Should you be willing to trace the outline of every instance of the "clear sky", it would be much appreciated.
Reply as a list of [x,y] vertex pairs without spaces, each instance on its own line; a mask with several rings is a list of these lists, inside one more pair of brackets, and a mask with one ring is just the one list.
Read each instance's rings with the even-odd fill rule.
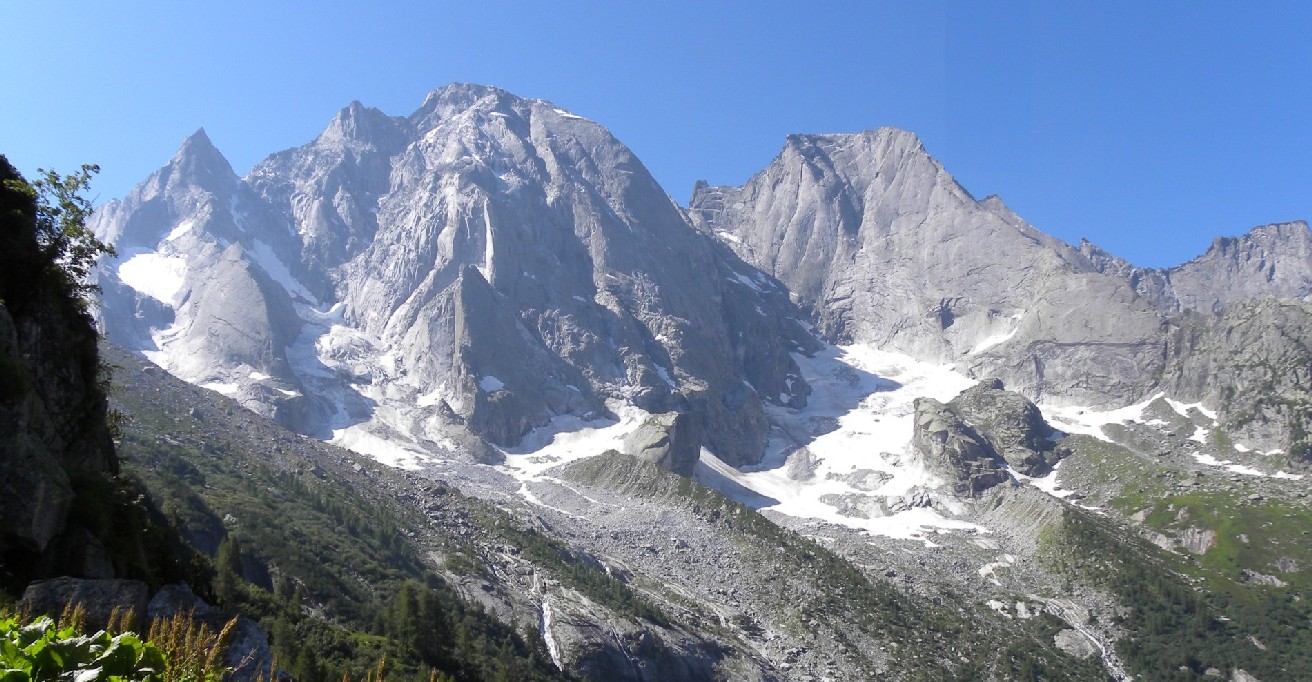
[[68,172],[86,161],[102,165],[93,190],[101,201],[121,196],[170,158],[184,137],[203,126],[240,175],[268,154],[310,141],[339,109],[354,99],[397,116],[412,113],[428,91],[452,81],[479,82],[549,101],[606,125],[635,151],[674,199],[686,204],[694,180],[739,185],[771,160],[789,133],[846,132],[891,125],[918,132],[928,149],[977,198],[996,193],[1036,227],[1073,243],[1083,236],[1139,265],[1171,266],[1201,253],[1215,236],[1240,234],[1254,225],[1312,217],[1312,3],[1208,2],[706,2],[522,2],[165,1],[93,2],[0,0],[0,150],[29,177],[40,166]]

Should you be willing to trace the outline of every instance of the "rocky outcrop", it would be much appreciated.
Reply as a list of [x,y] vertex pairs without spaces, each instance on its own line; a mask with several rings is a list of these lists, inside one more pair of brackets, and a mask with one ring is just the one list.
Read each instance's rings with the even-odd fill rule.
[[1312,335],[1312,304],[1290,300],[1269,299],[1261,302],[1232,304],[1223,315],[1191,314],[1182,316],[1173,327],[1170,347],[1170,364],[1163,377],[1161,388],[1181,400],[1200,401],[1217,409],[1223,427],[1234,436],[1265,450],[1281,449],[1295,462],[1307,463],[1312,446],[1312,357],[1307,344]]
[[1059,649],[1072,656],[1082,659],[1091,658],[1099,653],[1097,646],[1087,637],[1076,630],[1067,628],[1060,631],[1054,636],[1054,645]]
[[996,453],[987,442],[953,412],[949,406],[930,398],[920,398],[915,401],[915,418],[912,448],[919,461],[930,473],[946,482],[951,492],[964,497],[977,497],[984,491],[1009,480],[1009,476]]
[[255,621],[210,605],[194,595],[186,584],[165,585],[152,597],[144,611],[150,620],[171,618],[179,614],[186,615],[216,635],[224,630],[230,621],[234,621],[228,635],[227,644],[222,653],[222,665],[231,670],[231,680],[265,680],[270,676],[274,660],[266,634]]
[[703,439],[695,416],[685,413],[665,413],[651,416],[624,439],[624,453],[684,476],[691,476],[700,456],[700,446]]
[[836,341],[868,343],[905,352],[925,360],[956,363],[981,376],[997,376],[1026,396],[1104,404],[1136,399],[1161,370],[1162,319],[1123,279],[1103,273],[1079,251],[1029,226],[994,196],[978,202],[932,158],[912,133],[886,128],[852,135],[791,135],[779,157],[740,188],[697,185],[688,210],[694,223],[788,287],[827,337]]
[[[4,585],[19,590],[26,581],[86,565],[92,574],[103,573],[103,562],[88,561],[85,553],[61,550],[60,536],[81,537],[85,530],[68,526],[68,513],[77,500],[76,479],[116,473],[118,465],[106,420],[107,412],[94,326],[72,283],[37,243],[36,206],[32,197],[20,190],[26,183],[4,158],[0,159],[0,271],[0,556],[5,567],[0,578]],[[73,563],[66,568],[63,556]]]
[[1041,476],[1049,472],[1052,466],[1070,452],[1050,440],[1056,432],[1043,418],[1037,407],[1023,396],[1003,389],[1000,381],[976,384],[946,404],[929,398],[916,399],[912,450],[918,461],[934,475],[947,482],[956,495],[977,497],[985,490],[1010,480],[1009,468],[1025,475]]
[[974,430],[1013,470],[1028,476],[1042,476],[1048,473],[1054,464],[1069,453],[1067,449],[1058,446],[1051,438],[1057,433],[1044,419],[1038,408],[1022,395],[1004,389],[1001,381],[981,382],[963,392],[949,403],[949,408]]
[[1149,304],[1165,312],[1192,311],[1203,313],[1222,313],[1233,304],[1270,298],[1306,300],[1312,295],[1312,233],[1304,220],[1256,227],[1240,237],[1218,237],[1204,254],[1184,264],[1164,269],[1138,268],[1086,241],[1081,242],[1079,249],[1099,271],[1125,279]]
[[70,604],[80,606],[85,614],[85,627],[88,632],[104,629],[112,622],[127,618],[128,629],[134,629],[141,632],[146,621],[147,612],[148,586],[142,581],[109,579],[87,580],[68,577],[32,582],[24,592],[19,606],[25,613],[42,614],[58,618]]

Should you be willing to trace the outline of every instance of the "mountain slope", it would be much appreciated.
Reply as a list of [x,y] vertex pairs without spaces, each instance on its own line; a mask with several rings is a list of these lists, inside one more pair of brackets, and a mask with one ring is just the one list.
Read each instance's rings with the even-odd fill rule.
[[694,414],[703,439],[731,462],[757,461],[766,439],[765,404],[804,404],[808,390],[789,353],[815,346],[782,288],[693,230],[636,158],[603,128],[544,102],[523,100],[490,87],[455,85],[435,91],[410,118],[390,118],[355,103],[340,113],[313,143],[270,157],[240,181],[201,132],[186,142],[173,161],[122,202],[112,203],[97,215],[96,231],[127,256],[105,271],[103,321],[110,338],[146,353],[179,377],[219,389],[300,432],[355,442],[403,435],[407,456],[458,455],[450,440],[471,432],[499,446],[515,446],[527,432],[565,414],[586,420],[608,416],[615,401],[651,411]]
[[959,364],[979,376],[994,376],[1033,398],[1102,404],[1134,399],[1161,370],[1162,316],[1143,302],[1123,280],[1101,274],[1081,253],[1031,227],[994,198],[976,202],[908,132],[887,128],[850,135],[793,135],[773,162],[741,187],[696,187],[688,214],[704,231],[717,235],[747,261],[782,280],[829,338],[899,350],[925,360]]

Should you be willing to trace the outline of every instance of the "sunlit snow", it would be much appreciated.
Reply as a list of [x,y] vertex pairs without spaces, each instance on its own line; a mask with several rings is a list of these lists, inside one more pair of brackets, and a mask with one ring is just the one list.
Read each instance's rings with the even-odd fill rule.
[[186,262],[182,257],[163,256],[155,252],[137,252],[118,266],[118,274],[121,281],[136,291],[170,306],[177,306],[177,297],[185,284]]

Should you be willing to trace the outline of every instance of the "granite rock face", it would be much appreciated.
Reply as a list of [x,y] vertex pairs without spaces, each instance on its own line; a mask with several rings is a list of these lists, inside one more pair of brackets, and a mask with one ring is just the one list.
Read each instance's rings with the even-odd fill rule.
[[[483,86],[453,85],[434,91],[410,117],[392,117],[354,103],[337,115],[316,141],[272,156],[240,180],[201,132],[187,141],[172,162],[126,198],[98,212],[95,230],[127,257],[103,268],[103,323],[111,339],[143,352],[183,379],[217,388],[300,432],[325,437],[355,425],[384,425],[422,449],[441,450],[453,431],[467,430],[498,446],[515,446],[527,432],[565,414],[588,420],[609,415],[608,401],[630,402],[652,413],[696,411],[706,419],[705,442],[732,464],[759,460],[768,433],[764,405],[803,405],[809,390],[790,355],[816,346],[784,287],[695,230],[632,153],[597,124],[552,106]],[[142,273],[172,274],[168,287],[149,285]]]
[[1126,279],[1146,301],[1161,310],[1171,312],[1186,310],[1221,313],[1234,303],[1272,298],[1308,300],[1312,293],[1312,232],[1304,220],[1256,227],[1240,237],[1218,237],[1204,254],[1184,264],[1166,269],[1138,268],[1086,241],[1081,242],[1079,249],[1100,271]]
[[1173,330],[1170,363],[1160,388],[1182,400],[1202,402],[1216,409],[1227,432],[1264,450],[1283,450],[1293,461],[1307,463],[1312,448],[1312,354],[1307,345],[1312,336],[1312,304],[1293,300],[1269,299],[1261,301],[1231,304],[1223,315],[1195,314],[1182,316]]
[[1057,433],[1043,418],[1037,407],[1022,395],[1003,389],[1000,381],[977,383],[946,404],[930,398],[916,399],[912,453],[929,472],[950,484],[952,492],[959,496],[975,498],[988,489],[1011,480],[1009,469],[1028,476],[1042,476],[1050,472],[1053,465],[1070,452],[1051,439]]
[[933,361],[955,363],[980,376],[996,376],[1027,396],[1095,404],[1113,403],[1135,397],[1161,372],[1163,319],[1125,280],[1099,271],[1084,254],[1028,225],[994,196],[978,202],[935,161],[912,133],[887,128],[855,134],[791,136],[777,158],[740,188],[697,185],[688,210],[695,225],[719,238],[747,261],[782,281],[829,339],[839,341],[869,343]]
[[1009,476],[997,455],[987,442],[945,404],[931,398],[920,398],[915,401],[915,423],[912,444],[913,452],[927,471],[949,483],[951,492],[962,497],[977,497],[986,490],[1009,480]]
[[949,403],[949,408],[973,429],[1011,469],[1028,476],[1045,476],[1053,465],[1068,453],[1067,449],[1058,446],[1052,439],[1056,432],[1044,419],[1039,409],[1022,395],[1004,389],[1001,381],[981,382],[961,393]]
[[665,413],[651,416],[625,438],[624,452],[643,461],[652,463],[664,469],[686,476],[691,476],[699,457],[702,439],[696,417],[687,413]]

